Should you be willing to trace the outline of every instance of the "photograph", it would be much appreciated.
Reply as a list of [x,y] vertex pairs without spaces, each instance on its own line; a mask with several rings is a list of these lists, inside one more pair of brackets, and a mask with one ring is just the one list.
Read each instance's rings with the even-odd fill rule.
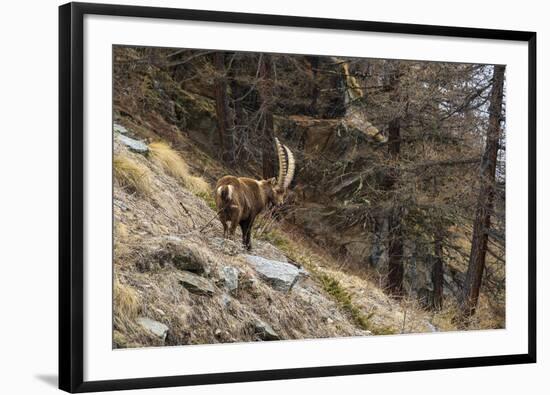
[[437,336],[440,332],[506,329],[506,65],[262,52],[142,46],[112,45],[112,143],[113,289],[112,348],[116,349],[373,336]]
[[272,395],[399,394],[408,395],[533,394],[549,385],[550,341],[543,341],[550,326],[550,293],[546,290],[550,213],[548,180],[550,135],[541,126],[550,99],[550,80],[543,71],[550,65],[550,24],[541,2],[503,4],[494,0],[443,8],[436,0],[350,3],[236,0],[77,2],[35,1],[6,3],[2,71],[3,105],[3,243],[2,324],[3,333],[1,393],[12,395],[75,393]]

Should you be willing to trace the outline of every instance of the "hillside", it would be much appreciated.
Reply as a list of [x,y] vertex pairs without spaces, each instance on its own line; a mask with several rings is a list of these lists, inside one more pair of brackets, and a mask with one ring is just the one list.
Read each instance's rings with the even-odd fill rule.
[[[188,179],[178,179],[166,172],[167,168],[141,154],[132,152],[117,139],[115,143],[115,170],[131,178],[133,170],[139,172],[133,181],[115,183],[114,195],[116,276],[115,281],[115,345],[119,347],[157,345],[163,342],[139,324],[141,318],[148,318],[167,325],[169,334],[165,344],[187,344],[258,340],[273,337],[284,339],[349,336],[435,330],[428,314],[411,306],[404,307],[384,294],[376,285],[363,276],[345,272],[338,268],[338,264],[323,256],[292,230],[284,231],[284,224],[274,228],[261,239],[257,239],[250,256],[239,243],[221,238],[222,230],[215,211],[209,206],[209,185],[185,187]],[[274,272],[271,277],[266,277],[251,264],[251,256],[264,258],[273,262]],[[288,264],[297,270],[291,272],[287,286],[285,276]],[[403,327],[404,308],[411,309]],[[270,328],[268,336],[264,332],[264,327]],[[292,285],[294,273],[297,278]]]
[[[263,178],[253,134],[242,148],[240,163],[230,166],[222,159],[217,138],[216,104],[212,94],[211,64],[201,56],[175,69],[159,63],[150,53],[143,63],[143,53],[133,48],[116,48],[115,52],[114,141],[114,348],[375,335],[445,331],[463,328],[455,323],[458,296],[467,266],[463,256],[470,249],[470,232],[466,224],[454,222],[444,226],[452,232],[453,249],[445,247],[448,255],[444,269],[444,303],[441,309],[427,308],[425,296],[432,293],[430,260],[419,255],[418,241],[405,242],[405,293],[396,298],[388,289],[382,261],[388,257],[387,248],[380,249],[379,264],[361,264],[376,252],[380,235],[356,220],[366,213],[371,218],[375,199],[380,199],[380,207],[388,206],[387,192],[372,191],[369,201],[356,193],[379,175],[378,162],[385,163],[381,153],[389,141],[382,131],[385,115],[356,107],[338,110],[338,94],[319,92],[315,109],[281,86],[273,112],[274,133],[297,154],[299,167],[285,206],[275,215],[269,211],[256,221],[251,252],[242,248],[239,231],[235,240],[224,239],[213,199],[215,180],[226,174]],[[487,286],[482,292],[476,314],[469,324],[468,329],[503,327],[504,318],[502,289],[504,270],[496,259],[489,262]],[[232,93],[252,91],[250,82],[235,71]],[[348,101],[358,83],[344,67],[342,77],[348,84]],[[349,165],[355,163],[370,171],[369,175],[360,175]],[[288,64],[281,62],[278,75],[283,75]],[[326,174],[340,173],[325,183]],[[347,161],[346,173],[337,166]],[[461,152],[462,148],[455,146],[448,152]],[[197,79],[197,70],[205,74]],[[417,200],[428,199],[420,194]]]

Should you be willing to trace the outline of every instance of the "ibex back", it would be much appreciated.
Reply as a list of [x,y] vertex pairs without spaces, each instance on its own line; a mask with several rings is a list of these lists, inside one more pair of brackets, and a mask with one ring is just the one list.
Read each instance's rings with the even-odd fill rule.
[[293,178],[295,169],[295,162],[292,152],[275,138],[275,142],[279,165],[278,177],[265,180],[259,180],[243,177],[225,176],[218,180],[215,191],[215,199],[219,217],[224,229],[224,237],[233,237],[238,224],[241,228],[244,246],[249,250],[251,249],[251,232],[255,217],[268,207],[282,204],[287,190]]

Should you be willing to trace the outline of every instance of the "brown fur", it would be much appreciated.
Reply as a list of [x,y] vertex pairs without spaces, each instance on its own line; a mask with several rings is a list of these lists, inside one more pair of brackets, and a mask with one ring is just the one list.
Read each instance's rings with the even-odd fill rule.
[[262,212],[265,208],[282,203],[284,196],[284,191],[279,189],[275,178],[258,181],[250,178],[229,176],[224,176],[217,182],[215,190],[215,197],[216,205],[219,211],[218,216],[224,228],[224,237],[234,237],[235,231],[238,224],[241,228],[243,239],[243,243],[247,249],[251,250],[251,230],[256,216]]
[[249,251],[251,247],[251,230],[256,216],[268,207],[282,204],[287,190],[294,177],[295,169],[295,160],[293,154],[287,146],[281,144],[275,136],[275,148],[278,158],[279,170],[277,178],[273,178],[266,180],[256,180],[244,177],[225,176],[218,180],[215,190],[215,199],[219,217],[224,229],[224,237],[229,236],[233,239],[237,224],[241,227],[244,245]]

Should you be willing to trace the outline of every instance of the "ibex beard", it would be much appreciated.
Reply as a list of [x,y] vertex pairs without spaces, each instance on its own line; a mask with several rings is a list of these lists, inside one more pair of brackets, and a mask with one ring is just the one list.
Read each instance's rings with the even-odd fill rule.
[[251,232],[256,216],[269,207],[278,206],[282,204],[289,186],[294,176],[295,166],[294,156],[288,147],[280,144],[279,140],[275,137],[275,146],[278,158],[279,170],[277,178],[272,178],[265,180],[257,180],[250,178],[227,175],[218,180],[215,189],[215,199],[219,218],[224,228],[224,238],[233,238],[238,224],[241,228],[244,248],[251,250]]

